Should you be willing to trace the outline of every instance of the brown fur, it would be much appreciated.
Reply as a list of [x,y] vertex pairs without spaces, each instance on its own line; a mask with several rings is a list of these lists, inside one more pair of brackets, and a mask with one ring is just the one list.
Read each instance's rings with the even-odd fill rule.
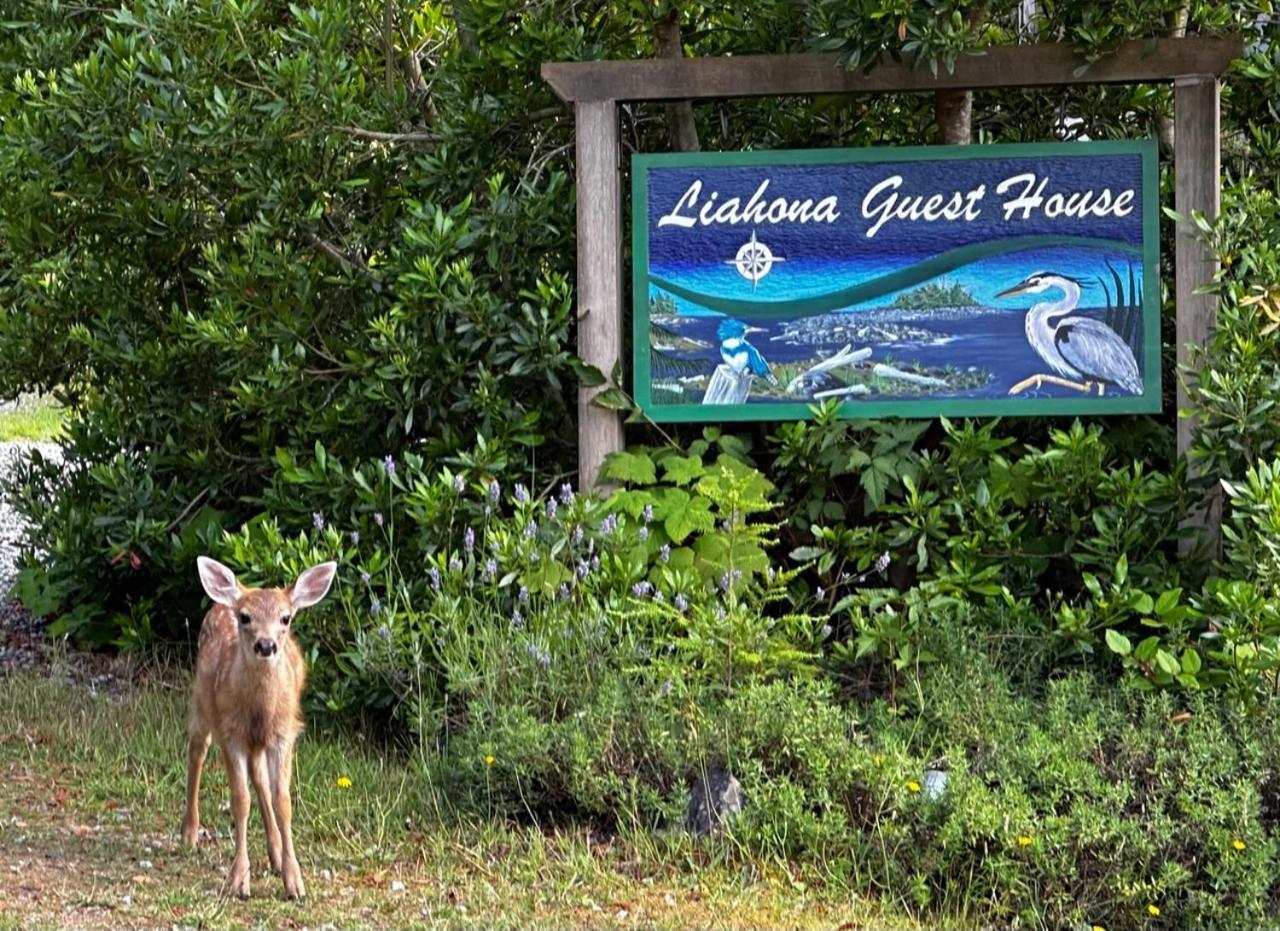
[[[303,728],[300,700],[306,677],[305,662],[290,630],[297,610],[322,598],[332,576],[332,564],[307,572],[291,589],[250,589],[241,587],[226,568],[208,561],[226,576],[215,576],[224,586],[214,591],[206,579],[206,591],[225,602],[215,604],[205,616],[199,638],[188,739],[188,789],[182,840],[194,847],[199,837],[198,792],[204,761],[211,739],[217,739],[229,774],[236,839],[236,854],[229,880],[230,892],[246,898],[249,893],[249,867],[247,849],[248,786],[251,781],[256,790],[266,833],[270,868],[282,874],[288,897],[303,896],[304,886],[292,843],[290,786],[293,746]],[[328,571],[321,594],[309,600],[296,589],[321,568]],[[265,658],[253,649],[259,642],[274,642],[277,652]]]

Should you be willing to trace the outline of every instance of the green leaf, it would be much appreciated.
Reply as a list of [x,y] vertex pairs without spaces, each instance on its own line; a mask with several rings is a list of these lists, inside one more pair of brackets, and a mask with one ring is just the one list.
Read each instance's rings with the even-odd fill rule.
[[678,485],[684,485],[701,477],[705,471],[700,457],[694,456],[668,458],[664,463],[664,479]]
[[790,556],[793,560],[803,562],[819,558],[827,551],[820,547],[797,547],[791,551]]
[[1156,659],[1157,666],[1164,672],[1171,676],[1177,675],[1181,670],[1181,666],[1178,660],[1173,654],[1166,650],[1161,649],[1157,652]]
[[1108,647],[1115,653],[1122,656],[1126,656],[1130,654],[1132,650],[1132,646],[1128,637],[1113,629],[1107,629],[1105,632],[1105,639]]
[[619,388],[613,387],[597,393],[591,399],[590,403],[594,406],[610,410],[621,411],[630,411],[633,406],[631,399]]
[[602,471],[606,478],[615,481],[646,485],[653,484],[657,481],[656,469],[653,461],[648,454],[623,451],[611,454],[606,458]]
[[860,482],[867,495],[867,499],[874,509],[883,505],[888,486],[888,477],[882,472],[874,467],[862,471]]

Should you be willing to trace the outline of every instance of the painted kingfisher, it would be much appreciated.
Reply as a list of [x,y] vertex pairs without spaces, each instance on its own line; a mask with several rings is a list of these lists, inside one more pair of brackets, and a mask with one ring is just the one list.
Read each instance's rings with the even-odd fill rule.
[[769,365],[757,349],[745,339],[746,334],[767,332],[763,329],[747,326],[737,319],[728,318],[720,323],[717,334],[721,342],[720,351],[723,362],[740,375],[748,373],[765,378],[770,383],[776,385],[778,381],[771,371]]

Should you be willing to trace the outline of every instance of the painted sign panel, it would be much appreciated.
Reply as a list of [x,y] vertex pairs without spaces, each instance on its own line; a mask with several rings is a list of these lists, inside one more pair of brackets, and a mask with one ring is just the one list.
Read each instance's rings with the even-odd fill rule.
[[802,419],[819,399],[840,398],[842,414],[853,417],[1157,412],[1160,408],[1157,167],[1154,141],[919,148],[637,155],[633,159],[635,397],[646,413],[657,421]]

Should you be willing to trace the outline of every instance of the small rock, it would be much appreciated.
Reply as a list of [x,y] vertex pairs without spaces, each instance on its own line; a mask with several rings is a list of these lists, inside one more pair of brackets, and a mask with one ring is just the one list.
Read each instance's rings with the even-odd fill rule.
[[130,907],[132,904],[132,895],[123,895],[120,900],[123,907]]
[[930,769],[924,771],[921,784],[921,796],[927,799],[934,800],[941,798],[945,793],[949,776],[946,771]]
[[152,861],[145,859],[139,860],[139,868],[145,870],[150,870],[154,868]]
[[662,900],[664,905],[669,908],[674,908],[677,904],[676,898],[669,892],[663,894]]
[[390,892],[402,892],[406,889],[404,883],[398,880],[393,880],[390,884]]
[[724,769],[716,767],[707,771],[696,781],[690,792],[685,821],[686,828],[698,836],[703,836],[720,830],[726,822],[741,813],[743,806],[743,794],[741,785],[735,777]]
[[321,880],[327,882],[331,882],[333,879],[333,871],[327,868],[324,868],[319,871],[318,875]]

